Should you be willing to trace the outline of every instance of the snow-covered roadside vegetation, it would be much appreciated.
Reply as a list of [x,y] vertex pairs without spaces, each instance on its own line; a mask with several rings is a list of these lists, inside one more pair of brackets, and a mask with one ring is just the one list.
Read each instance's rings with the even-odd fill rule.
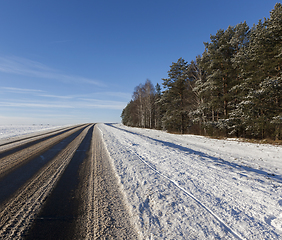
[[142,238],[146,239],[282,239],[282,147],[278,146],[248,143],[231,140],[220,140],[191,135],[174,135],[161,131],[126,127],[121,124],[100,124],[98,125],[109,153],[112,158],[136,226],[139,230]]

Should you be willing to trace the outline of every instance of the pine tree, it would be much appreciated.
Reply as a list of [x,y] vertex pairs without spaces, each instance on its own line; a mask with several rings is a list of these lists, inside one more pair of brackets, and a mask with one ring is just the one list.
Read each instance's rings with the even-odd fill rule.
[[172,131],[178,131],[182,133],[186,133],[189,121],[188,116],[190,106],[190,99],[192,90],[189,86],[189,81],[187,69],[188,67],[187,61],[186,63],[181,57],[176,63],[172,63],[168,72],[168,78],[163,80],[163,85],[165,90],[162,96],[163,100],[162,101],[166,110],[162,119],[165,129]]
[[161,86],[157,83],[155,87],[156,92],[154,100],[155,111],[155,115],[154,116],[155,122],[154,126],[155,128],[160,130],[162,127],[161,121],[162,117],[163,110],[162,108],[161,101],[162,95],[161,90]]
[[236,90],[241,90],[237,97],[241,100],[232,114],[234,118],[240,119],[241,129],[245,129],[245,134],[242,136],[263,138],[267,137],[271,137],[278,127],[272,120],[273,118],[278,117],[281,112],[281,94],[279,94],[279,78],[281,74],[282,58],[281,54],[282,46],[281,36],[282,32],[282,9],[281,4],[276,4],[274,9],[271,11],[270,18],[259,21],[257,25],[254,25],[250,32],[248,46],[241,51],[235,63],[236,63],[242,74],[243,81],[242,81],[236,86]]
[[232,61],[232,65],[235,70],[236,75],[233,80],[231,89],[229,91],[230,98],[229,103],[229,107],[230,109],[227,121],[228,129],[230,135],[236,135],[237,137],[241,136],[245,134],[245,128],[244,123],[247,118],[243,115],[242,108],[241,104],[247,94],[246,93],[246,84],[245,80],[247,77],[244,72],[242,68],[248,65],[248,58],[247,51],[250,39],[250,30],[246,22],[235,25],[235,31],[233,36],[230,41],[234,50]]
[[131,102],[126,106],[121,115],[123,123],[140,127],[161,128],[171,131],[185,132],[197,129],[204,129],[204,133],[213,134],[230,134],[239,137],[252,137],[261,138],[270,137],[278,139],[282,139],[282,5],[278,2],[270,13],[270,17],[260,21],[250,29],[245,21],[233,27],[229,26],[226,30],[218,30],[215,35],[211,35],[209,43],[205,43],[205,52],[189,64],[181,58],[170,66],[167,79],[163,79],[163,93],[159,85],[155,89],[149,80],[135,88]]
[[208,114],[207,107],[207,97],[209,96],[205,96],[202,91],[205,86],[206,78],[206,74],[204,70],[200,68],[199,63],[199,62],[201,58],[199,55],[194,62],[192,60],[188,67],[188,72],[190,87],[191,88],[194,95],[194,100],[192,103],[191,109],[189,113],[189,117],[193,123],[193,125],[197,125],[198,125],[198,129],[194,126],[194,130],[193,133],[200,134],[202,134],[202,129],[204,129],[204,134],[206,134],[206,130],[207,114]]
[[211,112],[211,125],[216,126],[224,131],[226,135],[228,133],[229,125],[229,112],[232,111],[236,102],[236,97],[234,97],[234,92],[232,92],[233,87],[237,84],[239,77],[238,69],[234,65],[234,59],[242,47],[246,44],[248,28],[247,24],[245,22],[233,27],[229,26],[226,30],[218,30],[216,35],[210,35],[211,43],[205,43],[205,50],[199,62],[199,66],[206,72],[206,80],[202,87],[202,95],[206,96],[210,95],[208,106]]

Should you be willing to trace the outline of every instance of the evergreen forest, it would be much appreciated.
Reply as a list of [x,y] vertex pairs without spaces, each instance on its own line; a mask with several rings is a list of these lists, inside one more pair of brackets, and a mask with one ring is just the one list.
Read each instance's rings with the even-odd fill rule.
[[123,110],[121,116],[123,125],[146,128],[162,129],[169,132],[198,134],[211,136],[232,137],[281,140],[282,136],[282,5],[278,2],[271,12],[269,18],[265,18],[250,28],[245,21],[234,26],[230,26],[225,30],[219,29],[216,34],[210,36],[210,42],[204,43],[205,49],[202,55],[198,56],[192,62],[187,62],[181,57],[170,66],[167,78],[162,79],[162,87],[158,84],[154,87],[149,79],[135,88],[131,100]]

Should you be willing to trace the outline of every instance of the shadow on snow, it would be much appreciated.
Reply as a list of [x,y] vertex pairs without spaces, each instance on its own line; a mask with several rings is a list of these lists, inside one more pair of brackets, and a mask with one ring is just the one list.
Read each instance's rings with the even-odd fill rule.
[[238,169],[242,169],[249,172],[256,173],[256,174],[264,176],[264,177],[272,179],[282,183],[282,176],[272,174],[267,172],[263,170],[256,169],[238,164],[236,163],[227,161],[217,157],[211,156],[202,152],[198,151],[169,142],[157,139],[150,137],[137,133],[127,130],[120,128],[111,123],[107,123],[104,125],[106,125],[131,134],[144,137],[146,138],[160,143],[167,147],[174,148],[187,153],[189,154],[193,154],[198,155],[204,158],[207,158],[215,162],[215,163]]

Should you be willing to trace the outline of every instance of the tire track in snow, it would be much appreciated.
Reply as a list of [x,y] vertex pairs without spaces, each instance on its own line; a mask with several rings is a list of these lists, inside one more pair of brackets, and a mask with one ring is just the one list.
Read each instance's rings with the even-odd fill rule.
[[52,161],[39,172],[35,178],[25,186],[19,194],[4,208],[0,214],[1,218],[0,225],[0,236],[5,236],[4,240],[5,239],[22,239],[23,234],[30,226],[34,218],[35,218],[43,203],[43,202],[56,184],[58,180],[64,171],[78,147],[86,135],[88,131],[91,126],[87,126],[83,131],[78,137],[74,140]]
[[[10,150],[0,151],[0,154],[5,156],[0,156],[1,160],[0,165],[0,177],[7,175],[13,169],[22,165],[29,161],[31,159],[43,153],[49,148],[55,145],[78,130],[83,128],[83,125],[75,127],[69,130],[61,131],[55,134],[45,134],[40,138],[36,140],[32,140],[31,142],[25,143],[19,146],[15,147],[12,146]],[[14,149],[16,151],[13,153]]]
[[94,128],[90,151],[92,158],[91,157],[90,167],[91,171],[89,176],[88,195],[87,213],[86,228],[86,235],[85,239],[140,239],[132,221],[120,188],[118,184],[118,180],[115,174],[113,167],[107,154],[103,140],[98,131],[102,132],[97,125]]
[[182,187],[175,181],[159,171],[154,167],[142,158],[139,154],[127,147],[126,148],[127,150],[135,155],[147,166],[159,175],[166,179],[175,185],[176,187],[182,191],[191,198],[200,206],[208,212],[220,223],[236,238],[242,240],[246,240],[241,235],[234,230],[218,216],[208,207],[199,200],[192,194],[186,190]]

